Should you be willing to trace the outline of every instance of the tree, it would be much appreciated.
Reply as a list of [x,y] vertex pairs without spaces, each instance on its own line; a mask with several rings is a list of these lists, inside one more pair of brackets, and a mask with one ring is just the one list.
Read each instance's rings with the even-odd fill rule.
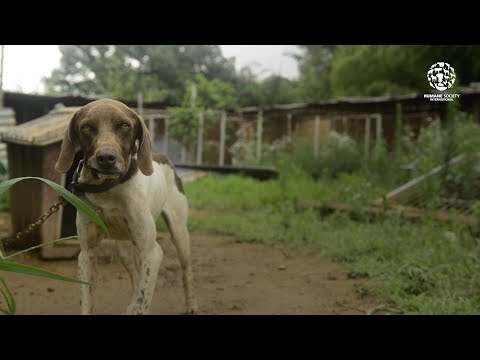
[[189,107],[191,102],[191,89],[194,84],[197,91],[197,97],[195,103],[195,107],[206,109],[237,109],[239,104],[238,98],[235,89],[231,84],[218,79],[209,80],[202,74],[196,74],[194,81],[188,80],[186,81],[183,105],[185,107]]
[[203,74],[205,78],[211,80],[216,78],[228,82],[233,82],[236,76],[234,62],[234,58],[223,58],[220,47],[215,45],[140,45],[129,46],[113,45],[67,45],[59,47],[62,54],[60,68],[54,70],[51,76],[44,79],[48,92],[64,92],[87,95],[102,94],[125,100],[134,100],[139,92],[143,93],[145,101],[162,101],[172,104],[181,104],[185,82],[194,78],[196,74]]
[[265,105],[284,104],[293,103],[297,101],[297,93],[296,82],[290,80],[278,75],[272,75],[261,82],[259,86],[259,97],[257,101],[259,105]]
[[[226,109],[237,110],[239,103],[237,93],[231,84],[217,79],[209,80],[202,74],[196,74],[194,81],[186,80],[182,107],[171,107],[168,109],[171,115],[169,119],[169,126],[171,135],[176,139],[182,141],[191,150],[197,138],[198,128],[198,111],[206,111],[205,122],[205,127],[206,133],[211,126],[216,126],[218,119],[218,115],[208,110],[222,110]],[[192,86],[195,86],[197,94],[195,101],[194,107],[191,107]]]
[[247,106],[268,105],[292,103],[298,101],[297,81],[292,81],[279,75],[272,75],[261,81],[260,82],[249,67],[244,67],[239,72],[236,79],[233,84],[237,92],[239,105],[244,107]]
[[329,99],[331,95],[331,89],[330,78],[331,66],[335,53],[336,45],[302,45],[298,47],[304,51],[300,54],[291,55],[297,60],[300,74],[297,95],[302,102],[318,102]]
[[480,46],[472,46],[408,45],[367,45],[363,46],[339,46],[335,53],[330,76],[333,97],[365,95],[375,96],[389,94],[402,94],[416,92],[421,93],[431,91],[426,78],[427,71],[431,65],[439,61],[449,62],[454,68],[457,76],[456,85],[466,85],[480,78],[480,64],[476,60],[480,55]]
[[238,102],[241,107],[251,106],[255,106],[259,103],[261,96],[261,91],[260,84],[257,78],[250,67],[243,67],[237,74],[237,76],[233,83],[238,95]]

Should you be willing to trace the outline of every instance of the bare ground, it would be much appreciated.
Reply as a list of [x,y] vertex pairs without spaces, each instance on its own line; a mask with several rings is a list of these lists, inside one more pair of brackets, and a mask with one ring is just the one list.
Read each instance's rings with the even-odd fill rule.
[[[238,242],[233,237],[192,234],[192,253],[195,282],[200,314],[363,314],[374,306],[374,298],[360,296],[355,290],[355,284],[366,284],[366,279],[349,279],[346,271],[335,264],[324,260],[307,250]],[[4,272],[0,274],[6,280],[16,299],[18,314],[79,314],[79,292],[76,284]],[[122,314],[128,305],[130,290],[129,277],[116,256],[99,259],[99,281],[95,295],[96,314]],[[150,314],[182,314],[185,310],[181,272],[174,248],[168,239],[158,237],[166,253],[160,271]],[[43,261],[30,254],[23,254],[11,259],[68,276],[76,276],[76,260]]]

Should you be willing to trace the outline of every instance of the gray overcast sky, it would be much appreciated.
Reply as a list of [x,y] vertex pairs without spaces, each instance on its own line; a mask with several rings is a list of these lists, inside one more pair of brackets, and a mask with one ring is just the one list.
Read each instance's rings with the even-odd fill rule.
[[[3,88],[8,91],[21,91],[27,93],[43,93],[43,86],[41,83],[41,78],[50,74],[53,69],[59,65],[61,54],[57,45],[5,45]],[[285,53],[294,52],[299,52],[295,45],[220,45],[223,53],[225,57],[235,57],[237,70],[245,66],[250,66],[260,79],[273,74],[280,74],[290,79],[297,77],[298,73],[296,62]]]

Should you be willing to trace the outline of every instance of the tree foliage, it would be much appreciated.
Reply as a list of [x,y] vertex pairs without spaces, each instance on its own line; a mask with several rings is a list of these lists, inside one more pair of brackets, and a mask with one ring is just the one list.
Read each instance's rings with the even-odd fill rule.
[[228,82],[233,82],[236,76],[233,58],[228,58],[223,57],[219,46],[208,45],[72,45],[59,46],[62,54],[60,68],[54,70],[51,76],[44,79],[48,92],[64,92],[87,95],[98,94],[108,95],[123,100],[135,100],[139,91],[143,93],[145,101],[162,101],[172,104],[181,104],[185,81],[194,78],[196,74],[203,74],[208,80],[217,79]]
[[238,96],[232,84],[226,82],[218,79],[209,80],[202,74],[197,74],[193,80],[186,80],[185,91],[183,99],[183,106],[186,107],[191,106],[192,86],[195,86],[197,94],[195,101],[195,106],[199,108],[208,109],[236,109],[239,105]]
[[303,52],[292,56],[297,60],[300,76],[298,82],[297,98],[302,102],[317,102],[329,99],[331,95],[331,87],[330,80],[331,66],[336,50],[336,45],[301,45],[299,47]]
[[94,45],[60,46],[62,56],[60,65],[45,82],[49,91],[89,95],[105,95],[124,100],[135,100],[139,92],[143,93],[145,102],[160,101],[177,107],[183,103],[189,105],[189,86],[196,81],[198,89],[198,106],[209,108],[259,106],[297,102],[317,102],[344,96],[372,96],[430,91],[425,72],[434,63],[440,61],[449,62],[455,69],[457,76],[456,85],[466,85],[480,78],[480,46],[458,45],[299,45],[300,53],[291,55],[298,60],[299,80],[289,80],[278,75],[273,75],[260,81],[249,66],[235,71],[235,58],[224,58],[219,46],[209,45],[136,45],[132,46]]
[[[234,110],[238,109],[239,103],[237,93],[231,84],[217,79],[209,80],[202,74],[197,74],[194,80],[187,80],[185,86],[185,91],[183,97],[183,102],[181,107],[170,107],[169,111],[171,115],[169,119],[169,126],[171,130],[171,135],[176,139],[181,141],[191,147],[195,142],[197,137],[198,127],[198,114],[200,111],[205,112],[204,121],[205,131],[208,132],[210,127],[215,125],[218,122],[219,114],[209,110],[222,110],[227,109]],[[192,103],[192,88],[194,85],[196,89],[196,94],[195,101]]]
[[315,102],[345,96],[376,96],[390,94],[400,94],[431,91],[426,78],[426,73],[430,66],[436,62],[441,61],[450,63],[455,69],[457,77],[456,85],[467,85],[471,82],[480,80],[480,63],[476,60],[480,55],[480,46],[453,45],[308,45],[300,45],[302,52],[293,56],[297,59],[300,73],[297,95],[303,102]]
[[262,81],[259,85],[258,95],[257,102],[258,105],[266,105],[283,104],[297,102],[298,98],[297,93],[297,83],[278,75],[272,75]]
[[439,61],[448,62],[454,67],[457,75],[456,85],[466,85],[480,78],[480,64],[476,60],[480,55],[480,46],[466,46],[460,45],[456,46],[424,45],[378,45],[348,46],[344,45],[337,48],[332,64],[330,77],[332,89],[332,95],[336,97],[345,96],[366,95],[375,96],[387,94],[402,94],[414,92],[426,92],[430,90],[426,77],[426,73],[430,66]]

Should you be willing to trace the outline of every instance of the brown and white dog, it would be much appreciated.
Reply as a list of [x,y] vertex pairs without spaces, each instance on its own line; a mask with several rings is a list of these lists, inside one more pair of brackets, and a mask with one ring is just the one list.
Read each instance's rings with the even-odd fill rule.
[[[78,110],[73,116],[64,137],[56,167],[58,171],[65,173],[71,169],[76,151],[82,150],[84,155],[82,168],[79,174],[76,193],[95,209],[107,226],[112,238],[116,240],[119,255],[131,278],[133,293],[126,314],[148,314],[153,296],[159,269],[163,256],[162,248],[156,241],[157,233],[155,222],[158,217],[162,216],[170,230],[172,240],[177,250],[182,269],[187,313],[195,313],[197,308],[193,287],[193,278],[190,257],[190,241],[187,227],[188,205],[181,181],[175,171],[174,167],[165,156],[154,156],[149,133],[143,119],[123,103],[109,99],[101,99],[90,103]],[[93,310],[93,294],[96,278],[96,248],[104,236],[103,231],[85,215],[77,212],[76,224],[81,250],[78,260],[78,274],[80,279],[94,286],[80,285],[81,314],[91,314]]]

